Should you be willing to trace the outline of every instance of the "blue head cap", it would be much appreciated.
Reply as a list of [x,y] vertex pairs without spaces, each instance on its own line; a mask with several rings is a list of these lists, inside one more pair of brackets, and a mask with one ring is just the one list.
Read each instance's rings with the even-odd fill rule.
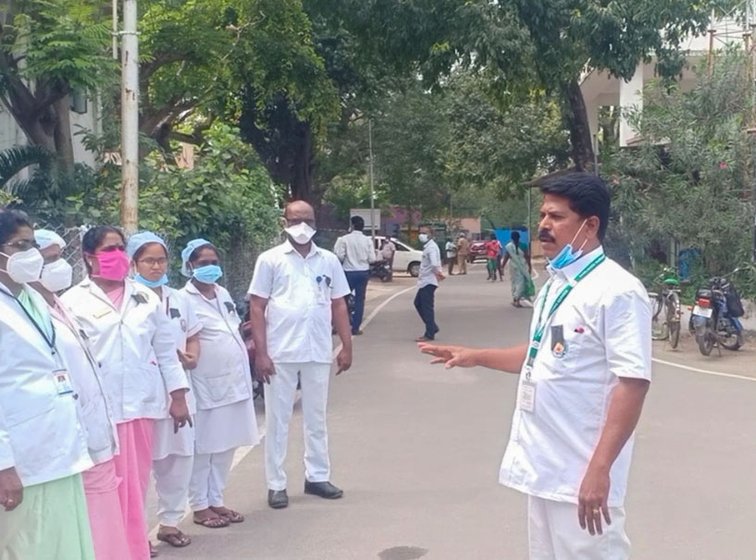
[[156,243],[162,246],[167,252],[168,250],[166,243],[161,237],[149,231],[145,231],[133,235],[129,238],[126,249],[129,258],[133,260],[134,256],[145,244]]
[[182,263],[181,274],[189,279],[192,275],[188,268],[188,263],[191,256],[197,248],[205,246],[215,247],[212,243],[202,238],[191,240],[181,253]]

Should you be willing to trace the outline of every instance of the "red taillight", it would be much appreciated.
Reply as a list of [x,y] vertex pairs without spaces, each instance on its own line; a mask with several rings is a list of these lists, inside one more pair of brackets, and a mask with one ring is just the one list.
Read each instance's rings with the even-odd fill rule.
[[707,298],[699,298],[697,301],[697,305],[702,308],[710,308],[711,306],[711,300]]

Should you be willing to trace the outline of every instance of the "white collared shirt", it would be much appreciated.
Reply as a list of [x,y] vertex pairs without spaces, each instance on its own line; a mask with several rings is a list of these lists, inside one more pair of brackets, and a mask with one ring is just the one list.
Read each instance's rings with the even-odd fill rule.
[[282,244],[265,252],[258,258],[249,290],[250,294],[268,300],[266,312],[266,326],[268,353],[272,360],[279,363],[299,363],[308,362],[331,363],[333,350],[331,301],[347,296],[350,292],[345,274],[337,257],[332,253],[313,245],[306,258],[301,256],[287,240]]
[[334,252],[343,265],[344,271],[352,272],[357,271],[368,271],[370,263],[376,262],[376,257],[372,239],[360,231],[355,230],[337,239],[334,248]]
[[418,278],[417,285],[420,288],[430,285],[438,286],[439,282],[436,274],[442,272],[442,266],[439,247],[433,239],[429,239],[424,245],[423,250]]
[[[575,286],[546,326],[540,348],[531,372],[531,381],[535,386],[535,404],[532,412],[522,409],[519,400],[514,413],[510,440],[501,465],[500,483],[533,496],[563,502],[577,503],[580,485],[603,430],[612,392],[621,378],[651,379],[651,311],[647,292],[638,280],[612,260],[607,259]],[[561,290],[604,250],[599,248],[562,270],[553,272],[546,302],[546,288],[541,290],[535,303],[530,335],[532,340],[542,305],[544,320]],[[609,507],[621,507],[624,502],[633,446],[632,435],[612,466]],[[526,382],[526,365],[520,375],[520,389]]]

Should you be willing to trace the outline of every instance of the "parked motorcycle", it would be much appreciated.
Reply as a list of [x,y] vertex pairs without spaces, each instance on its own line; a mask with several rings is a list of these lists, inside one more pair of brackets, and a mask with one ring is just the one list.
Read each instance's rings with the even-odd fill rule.
[[370,264],[369,273],[369,278],[379,278],[383,282],[387,282],[391,279],[392,273],[389,263],[386,261],[377,261],[377,262]]
[[739,320],[744,314],[744,310],[740,296],[736,288],[728,278],[740,270],[736,269],[733,273],[723,277],[714,277],[709,280],[708,286],[697,290],[689,328],[694,335],[701,352],[705,357],[709,355],[714,347],[737,351],[744,343],[743,326]]

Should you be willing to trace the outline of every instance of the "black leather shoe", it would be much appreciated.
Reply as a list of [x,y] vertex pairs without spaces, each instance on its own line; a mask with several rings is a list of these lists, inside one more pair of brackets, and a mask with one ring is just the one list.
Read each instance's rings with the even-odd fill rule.
[[268,490],[268,503],[271,508],[276,509],[282,509],[288,507],[289,503],[289,500],[286,489],[280,491]]
[[305,494],[315,495],[327,499],[340,499],[343,495],[343,491],[329,482],[315,482],[305,481],[305,486],[304,490]]

